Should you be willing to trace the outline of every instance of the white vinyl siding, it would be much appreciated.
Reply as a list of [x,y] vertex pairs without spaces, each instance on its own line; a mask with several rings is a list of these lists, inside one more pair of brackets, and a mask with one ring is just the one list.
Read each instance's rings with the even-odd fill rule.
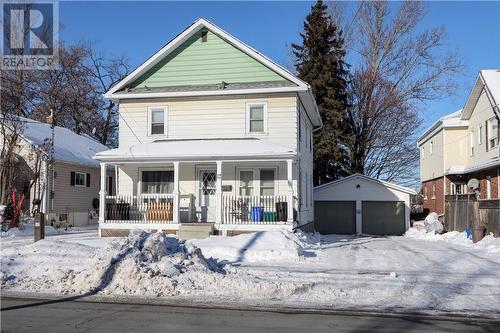
[[[119,104],[120,118],[119,147],[126,147],[134,144],[151,142],[162,136],[148,136],[148,107],[167,107],[168,109],[165,115],[165,137],[168,133],[168,139],[198,139],[221,138],[240,138],[256,136],[277,144],[283,145],[292,149],[297,149],[297,97],[293,94],[276,94],[272,95],[222,96],[174,99],[124,100]],[[268,133],[247,133],[246,122],[246,111],[247,103],[261,103],[266,102],[267,107],[266,128]]]

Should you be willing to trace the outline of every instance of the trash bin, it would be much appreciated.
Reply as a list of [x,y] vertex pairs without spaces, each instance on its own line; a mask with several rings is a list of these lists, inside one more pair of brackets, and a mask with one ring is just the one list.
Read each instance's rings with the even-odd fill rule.
[[287,220],[287,210],[288,210],[287,206],[287,202],[277,202],[276,205],[276,221],[282,222],[286,222]]
[[266,222],[275,222],[276,220],[276,214],[275,212],[271,212],[267,211],[263,213],[263,220]]
[[475,243],[479,241],[484,238],[486,229],[485,227],[474,227],[472,231],[472,235],[473,243]]
[[255,207],[251,207],[251,218],[252,222],[262,222],[263,220],[263,207],[257,206],[253,206]]

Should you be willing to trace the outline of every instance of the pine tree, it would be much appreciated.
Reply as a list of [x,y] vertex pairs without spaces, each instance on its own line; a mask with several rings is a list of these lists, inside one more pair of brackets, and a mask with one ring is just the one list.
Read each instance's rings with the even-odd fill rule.
[[345,166],[348,158],[346,142],[349,138],[347,126],[343,118],[348,104],[347,81],[349,65],[344,61],[345,53],[343,46],[344,41],[342,36],[342,32],[327,13],[327,6],[322,1],[318,1],[311,9],[304,23],[304,30],[300,35],[302,39],[302,45],[292,44],[292,48],[296,59],[295,66],[299,77],[310,85],[316,100],[323,123],[323,128],[316,132],[314,136],[314,181],[316,185],[333,180],[345,175]]

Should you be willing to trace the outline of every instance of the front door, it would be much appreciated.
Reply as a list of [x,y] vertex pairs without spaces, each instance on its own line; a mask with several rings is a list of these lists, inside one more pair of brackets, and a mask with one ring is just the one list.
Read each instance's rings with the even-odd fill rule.
[[208,221],[210,222],[215,221],[216,203],[216,185],[217,175],[216,170],[212,169],[204,169],[199,171],[199,212],[198,216],[200,221],[204,222]]

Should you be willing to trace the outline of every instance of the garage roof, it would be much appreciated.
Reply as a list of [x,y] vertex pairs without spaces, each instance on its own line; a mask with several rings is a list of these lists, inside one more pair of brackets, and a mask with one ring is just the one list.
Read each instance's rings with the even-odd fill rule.
[[414,195],[418,194],[412,189],[395,184],[385,181],[380,180],[357,173],[352,175],[351,175],[338,180],[334,181],[314,187],[314,191],[320,190],[340,184],[345,182],[350,181],[357,179],[363,179],[395,190]]

